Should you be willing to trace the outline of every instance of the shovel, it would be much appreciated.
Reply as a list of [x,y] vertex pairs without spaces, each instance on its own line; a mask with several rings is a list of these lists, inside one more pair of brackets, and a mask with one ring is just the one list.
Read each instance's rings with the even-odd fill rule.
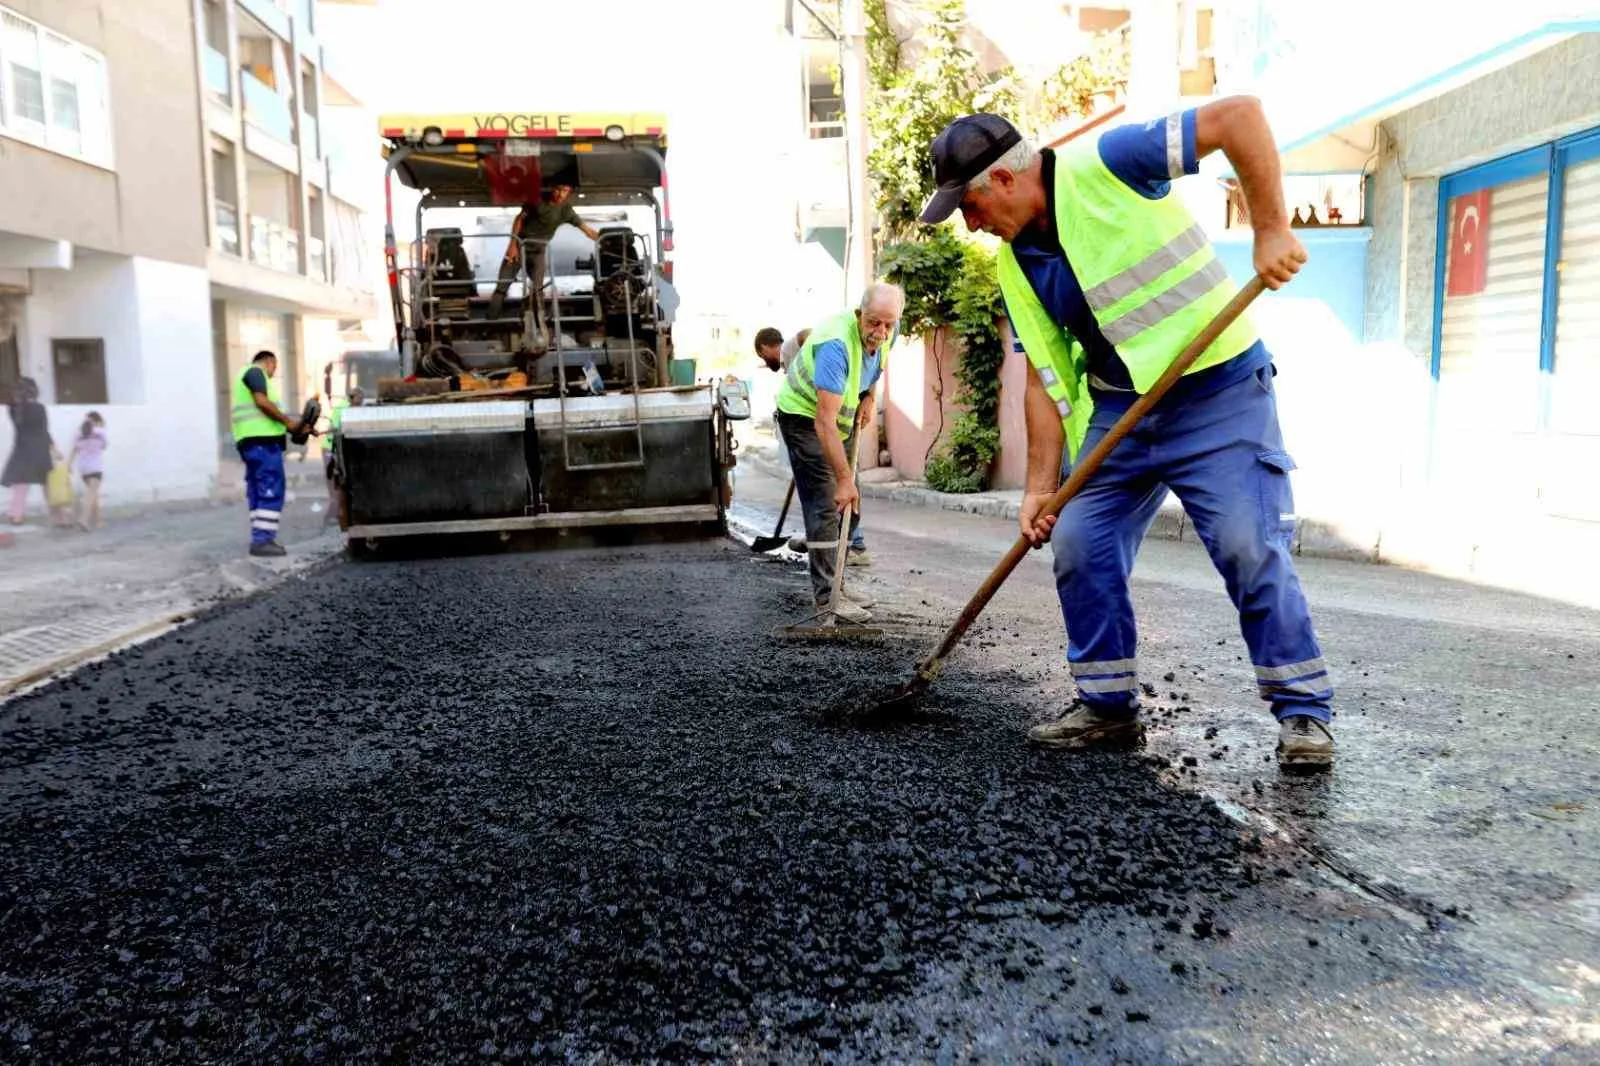
[[[856,509],[853,505],[840,512],[834,574],[828,607],[812,614],[800,623],[780,627],[774,631],[774,637],[781,640],[826,641],[873,640],[883,636],[883,630],[876,627],[841,622],[834,609],[841,601],[849,538],[850,521]],[[854,445],[849,455],[851,479],[855,477],[863,433],[857,428],[855,435]],[[824,618],[817,624],[806,624]]]
[[783,505],[776,523],[773,535],[769,536],[758,536],[753,539],[750,546],[752,552],[763,553],[770,551],[786,543],[788,538],[782,533],[787,514],[795,493],[795,480],[791,477]]
[[[1163,397],[1193,363],[1266,288],[1260,276],[1251,279],[1177,357],[1147,393],[1139,397],[1089,453],[1077,461],[1071,474],[1041,510],[1040,517],[1054,517],[1080,491],[1115,447]],[[868,710],[893,713],[912,710],[939,676],[947,657],[1031,547],[1027,539],[1020,536],[973,595],[935,649],[919,663],[911,680],[885,697],[871,701]]]

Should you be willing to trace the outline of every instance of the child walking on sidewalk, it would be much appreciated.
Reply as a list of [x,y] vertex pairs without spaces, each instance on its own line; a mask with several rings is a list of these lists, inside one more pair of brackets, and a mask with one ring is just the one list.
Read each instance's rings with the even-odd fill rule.
[[83,507],[78,516],[78,526],[85,531],[101,528],[100,495],[104,465],[104,453],[108,445],[103,418],[96,412],[89,412],[80,428],[79,437],[75,440],[70,461],[84,485]]

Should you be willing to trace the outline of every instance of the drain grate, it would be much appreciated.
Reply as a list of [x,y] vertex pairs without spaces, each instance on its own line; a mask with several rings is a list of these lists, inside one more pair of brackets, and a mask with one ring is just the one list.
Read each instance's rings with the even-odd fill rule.
[[0,635],[0,693],[52,666],[115,643],[136,631],[158,624],[171,616],[171,611],[154,611],[147,609],[140,611],[128,611],[88,616],[70,621],[35,626]]

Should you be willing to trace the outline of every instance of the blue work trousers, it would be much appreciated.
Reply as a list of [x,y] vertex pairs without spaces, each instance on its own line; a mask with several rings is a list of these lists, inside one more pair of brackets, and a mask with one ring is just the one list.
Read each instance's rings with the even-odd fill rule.
[[282,447],[273,444],[252,442],[240,445],[238,450],[245,466],[245,486],[250,518],[251,544],[260,544],[276,541],[285,495],[285,481],[284,454]]
[[[1295,521],[1289,473],[1295,467],[1282,442],[1270,365],[1243,380],[1214,393],[1175,404],[1160,404],[1117,446],[1082,491],[1061,512],[1052,537],[1058,593],[1068,633],[1068,661],[1082,700],[1104,715],[1135,715],[1139,702],[1136,626],[1128,583],[1136,552],[1169,489],[1177,495],[1222,577],[1239,616],[1261,697],[1269,702],[1275,716],[1306,715],[1329,721],[1332,686],[1290,553]],[[1094,447],[1129,404],[1119,395],[1099,399],[1080,455]]]

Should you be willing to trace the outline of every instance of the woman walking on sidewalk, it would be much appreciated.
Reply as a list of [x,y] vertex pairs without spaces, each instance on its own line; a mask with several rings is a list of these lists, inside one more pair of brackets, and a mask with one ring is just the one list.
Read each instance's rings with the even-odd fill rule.
[[84,485],[83,508],[78,517],[78,526],[85,531],[102,528],[100,512],[100,495],[104,465],[104,453],[108,445],[102,416],[95,412],[90,412],[81,426],[80,434],[74,444],[70,461]]
[[10,488],[9,522],[13,525],[23,525],[29,485],[38,485],[43,493],[54,461],[59,456],[50,437],[46,409],[38,400],[38,388],[34,378],[24,377],[19,380],[16,396],[8,407],[14,431],[14,443],[0,479],[0,486]]

